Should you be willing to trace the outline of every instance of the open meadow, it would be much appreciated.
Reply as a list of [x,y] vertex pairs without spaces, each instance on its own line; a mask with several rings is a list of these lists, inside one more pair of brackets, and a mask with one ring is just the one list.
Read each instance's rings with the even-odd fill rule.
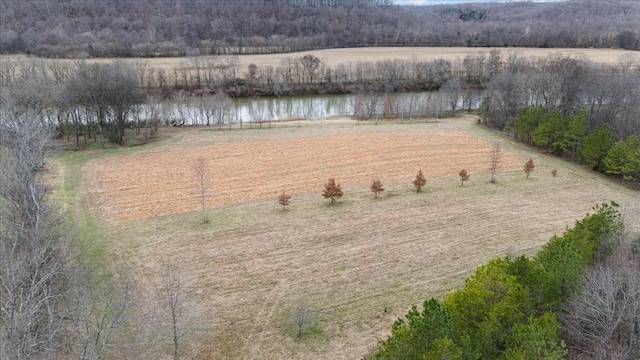
[[[333,67],[342,64],[352,64],[390,60],[411,60],[432,61],[440,59],[451,61],[462,61],[465,56],[483,53],[488,55],[491,50],[496,49],[505,55],[513,53],[526,58],[541,58],[553,55],[558,55],[579,58],[602,64],[611,65],[618,63],[621,55],[638,53],[634,51],[619,49],[604,49],[546,48],[519,48],[515,47],[505,48],[473,47],[368,47],[364,48],[345,48],[312,50],[302,52],[238,56],[238,67],[243,75],[250,64],[254,64],[260,68],[270,66],[275,68],[282,65],[282,60],[288,58],[299,58],[309,54],[313,55],[320,59],[323,64]],[[124,58],[118,59],[127,62],[140,62],[147,63],[149,67],[163,70],[168,73],[178,68],[185,67],[192,67],[188,57],[174,57],[172,58]],[[0,59],[11,59],[16,60],[25,59],[25,55],[0,55]],[[40,59],[45,62],[53,61],[71,64],[78,60],[58,59]],[[89,63],[117,60],[94,58],[85,60]],[[202,56],[203,60],[218,58],[224,58],[224,56]]]
[[[56,160],[65,183],[77,181],[77,197],[67,201],[73,212],[99,232],[109,255],[133,261],[145,294],[138,300],[152,307],[160,301],[161,265],[166,262],[177,265],[184,282],[187,305],[184,325],[185,358],[223,359],[359,359],[371,351],[379,340],[387,336],[394,319],[405,314],[411,305],[460,286],[462,279],[479,265],[496,256],[533,254],[552,236],[561,232],[599,203],[614,200],[621,204],[630,230],[640,231],[640,194],[577,165],[535,152],[477,125],[475,117],[467,116],[424,123],[359,123],[345,118],[274,124],[274,128],[221,130],[202,128],[180,129],[161,141],[139,147],[119,149],[77,161],[78,154],[64,154]],[[207,166],[207,201],[210,223],[202,224],[197,180],[192,166],[202,156]],[[287,318],[298,307],[312,308],[317,316],[315,323],[300,340]],[[321,195],[324,182],[334,176],[346,195],[331,207]],[[489,155],[494,143],[501,143],[502,156],[495,184],[489,184]],[[428,182],[422,193],[416,193],[411,182],[420,168],[424,170]],[[382,181],[387,190],[376,200],[369,188],[374,177]],[[292,195],[290,209],[283,212],[276,199],[283,189]],[[530,178],[526,180],[522,165],[531,157],[537,165]],[[472,175],[462,187],[457,173],[464,168]]]

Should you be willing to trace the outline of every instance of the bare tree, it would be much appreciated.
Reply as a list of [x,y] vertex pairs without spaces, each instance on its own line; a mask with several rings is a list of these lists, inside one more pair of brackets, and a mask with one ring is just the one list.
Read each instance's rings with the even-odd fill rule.
[[313,55],[309,54],[299,59],[302,65],[303,69],[303,82],[313,83],[319,67],[321,63],[321,60]]
[[123,62],[116,62],[108,64],[93,64],[79,63],[77,80],[82,89],[78,92],[83,95],[77,101],[95,110],[100,126],[107,128],[109,140],[115,143],[122,143],[128,123],[128,117],[134,105],[144,103],[145,97],[139,85],[134,68]]
[[240,64],[240,59],[236,56],[226,56],[223,60],[226,67],[226,75],[227,81],[231,80],[230,81],[234,88],[234,96],[238,96],[238,90],[237,86],[238,82],[237,74]]
[[379,194],[383,192],[385,190],[382,183],[380,179],[374,179],[370,188],[372,189],[370,190],[374,193],[374,197],[377,198]]
[[306,307],[299,307],[290,315],[289,319],[292,324],[296,327],[297,333],[297,338],[302,338],[304,331],[308,329],[314,322],[316,317],[316,312]]
[[334,204],[336,200],[337,199],[341,198],[343,195],[340,184],[336,182],[334,178],[330,178],[324,186],[323,194],[322,194],[324,198],[329,199],[331,200],[329,204]]
[[162,290],[168,312],[170,318],[171,336],[173,347],[173,356],[174,360],[178,360],[180,352],[180,342],[182,333],[181,328],[183,315],[185,314],[185,307],[183,299],[183,283],[178,269],[173,265],[169,263],[164,263],[162,271]]
[[144,61],[135,61],[133,65],[134,70],[136,76],[139,83],[140,88],[144,88],[145,86],[145,77],[147,73],[148,69],[148,62]]
[[413,181],[413,184],[416,189],[416,192],[420,192],[423,186],[424,187],[426,184],[426,179],[424,176],[422,169],[421,168]]
[[211,108],[213,113],[213,118],[216,122],[219,127],[220,127],[228,121],[231,127],[231,115],[232,105],[231,101],[226,93],[218,91],[208,104]]
[[461,185],[464,186],[464,182],[469,180],[470,178],[470,174],[464,169],[460,171],[458,175],[460,176],[461,180]]
[[606,262],[589,271],[585,278],[583,291],[575,296],[569,301],[567,314],[563,320],[568,338],[568,346],[570,350],[579,353],[587,354],[590,358],[611,360],[616,359],[631,359],[640,357],[640,259],[625,246],[615,254]]
[[68,294],[69,279],[66,272],[69,261],[68,251],[70,239],[62,221],[62,217],[46,199],[51,188],[41,182],[43,172],[46,171],[46,159],[53,149],[53,130],[41,119],[42,109],[35,103],[14,102],[0,97],[0,359],[24,359],[55,358],[57,349],[62,348],[58,341],[63,337],[64,302]]
[[443,84],[442,89],[445,92],[448,106],[451,110],[452,116],[458,106],[458,103],[460,100],[462,88],[461,81],[457,76],[448,80]]
[[489,163],[490,165],[489,169],[491,176],[490,183],[495,183],[497,182],[496,178],[496,174],[498,169],[499,164],[501,161],[502,154],[501,151],[500,144],[496,143],[493,147],[491,153],[490,152]]
[[618,57],[617,66],[619,70],[622,74],[626,74],[630,73],[632,69],[640,66],[640,57],[637,53],[629,52],[630,53],[625,53],[619,56]]
[[524,167],[524,171],[528,180],[529,177],[531,172],[534,170],[535,166],[535,165],[532,159],[531,158],[525,163]]
[[291,195],[286,194],[285,190],[284,189],[280,195],[279,195],[278,199],[278,203],[283,207],[283,211],[287,211],[287,207],[290,203]]
[[65,346],[81,360],[102,359],[113,351],[117,336],[122,329],[133,303],[134,285],[130,271],[124,270],[112,277],[112,281],[108,282],[100,279],[104,274],[93,274],[88,264],[75,269],[74,274],[74,284],[68,304],[68,314],[67,318],[70,322],[71,330],[66,338]]
[[208,223],[208,217],[206,209],[207,191],[208,167],[205,159],[199,156],[193,166],[193,170],[196,176],[198,187],[198,192],[201,204],[202,211],[202,215],[203,223]]

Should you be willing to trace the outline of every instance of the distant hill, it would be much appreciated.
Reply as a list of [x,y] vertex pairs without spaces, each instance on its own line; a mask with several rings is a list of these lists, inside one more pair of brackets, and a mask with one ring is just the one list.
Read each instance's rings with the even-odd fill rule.
[[478,3],[425,6],[394,6],[391,0],[267,0],[225,1],[165,0],[153,1],[25,0],[0,2],[0,53],[24,53],[44,57],[153,57],[222,54],[276,53],[341,47],[397,46],[542,47],[611,48],[640,49],[640,1],[591,1]]

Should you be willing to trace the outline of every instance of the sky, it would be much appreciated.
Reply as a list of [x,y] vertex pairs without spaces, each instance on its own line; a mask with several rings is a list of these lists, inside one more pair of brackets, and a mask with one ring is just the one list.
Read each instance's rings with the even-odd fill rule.
[[552,2],[565,1],[563,0],[392,0],[395,4],[402,5],[426,5],[449,4],[472,3],[495,2],[522,2],[526,1],[533,2]]

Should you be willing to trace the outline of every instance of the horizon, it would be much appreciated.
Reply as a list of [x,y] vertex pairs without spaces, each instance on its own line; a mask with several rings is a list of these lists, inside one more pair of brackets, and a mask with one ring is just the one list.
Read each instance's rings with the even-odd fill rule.
[[523,2],[533,2],[537,3],[544,2],[562,2],[567,0],[392,0],[393,4],[398,5],[415,5],[419,6],[440,5],[455,5],[469,3],[500,3]]

